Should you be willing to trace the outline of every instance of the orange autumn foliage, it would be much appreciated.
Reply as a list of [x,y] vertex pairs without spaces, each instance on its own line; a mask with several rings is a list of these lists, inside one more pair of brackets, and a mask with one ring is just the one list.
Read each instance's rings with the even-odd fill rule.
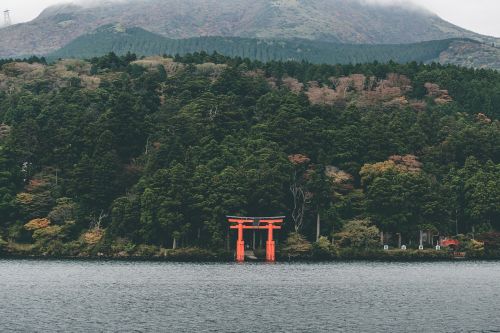
[[11,131],[11,127],[3,123],[1,124],[0,125],[0,140],[5,138],[8,137]]
[[487,124],[489,124],[493,121],[483,113],[478,113],[476,116],[476,120],[482,123]]
[[449,102],[453,101],[447,90],[440,89],[439,85],[433,83],[429,83],[429,82],[424,84],[424,86],[427,90],[427,96],[433,98],[436,103],[437,104],[441,105],[449,103]]
[[394,171],[400,173],[416,173],[421,172],[422,163],[418,161],[417,157],[413,155],[406,155],[402,156],[398,155],[394,155],[389,158],[389,160],[372,164],[365,164],[361,169],[360,173],[362,181],[365,184],[370,182],[375,178],[389,171]]
[[361,74],[354,74],[344,77],[331,77],[329,80],[333,83],[333,88],[322,85],[315,81],[309,82],[306,93],[311,104],[326,105],[336,105],[336,103],[348,100],[354,101],[358,107],[367,107],[375,105],[382,104],[386,107],[404,107],[409,104],[405,96],[412,88],[410,79],[403,75],[393,73],[389,73],[386,78],[382,80],[378,80],[374,77],[367,77]]
[[34,219],[24,225],[25,230],[34,231],[41,229],[43,229],[49,227],[50,223],[50,221],[46,218],[42,218],[40,219]]
[[422,167],[422,163],[420,162],[416,156],[412,155],[408,154],[410,155],[399,156],[401,155],[394,155],[389,157],[389,160],[394,162],[397,169],[402,172],[420,172]]
[[354,180],[354,177],[350,174],[334,166],[326,166],[325,170],[325,174],[333,183],[338,184],[348,183]]
[[310,162],[310,160],[307,156],[300,154],[291,154],[293,155],[289,155],[288,158],[291,163],[295,165],[299,165],[306,164]]
[[282,84],[292,92],[297,94],[299,93],[303,90],[304,86],[304,84],[299,81],[295,78],[290,77],[286,77],[282,79]]
[[92,229],[94,230],[90,230],[83,234],[83,238],[84,242],[90,245],[94,245],[96,244],[101,240],[104,235],[104,230],[100,229]]
[[320,86],[316,81],[308,82],[309,87],[306,93],[311,104],[322,105],[333,105],[335,101],[341,97],[337,91],[333,89],[326,86]]

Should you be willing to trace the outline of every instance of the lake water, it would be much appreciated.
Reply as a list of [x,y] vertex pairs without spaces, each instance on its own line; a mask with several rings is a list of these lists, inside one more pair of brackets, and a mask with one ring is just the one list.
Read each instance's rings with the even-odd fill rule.
[[394,263],[256,264],[189,264],[129,262],[0,260],[0,331],[7,332],[265,332],[500,332],[500,262]]

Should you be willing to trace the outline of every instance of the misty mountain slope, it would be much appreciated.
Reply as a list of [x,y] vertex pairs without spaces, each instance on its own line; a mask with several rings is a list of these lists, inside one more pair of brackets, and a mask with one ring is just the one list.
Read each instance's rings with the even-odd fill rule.
[[447,49],[443,51],[435,61],[444,64],[453,64],[465,67],[484,68],[490,68],[500,70],[500,48],[486,43],[471,43],[465,40],[454,40]]
[[390,44],[407,43],[450,38],[472,38],[480,40],[489,40],[488,38],[463,29],[445,21],[433,14],[419,9],[400,6],[384,6],[369,4],[356,0],[147,0],[138,1],[125,0],[118,2],[107,1],[91,6],[66,5],[50,7],[36,19],[30,22],[0,29],[0,57],[34,54],[45,54],[57,50],[77,37],[93,31],[100,26],[118,22],[128,27],[140,27],[169,38],[187,38],[205,36],[264,38],[282,39],[287,38],[297,38],[346,43],[371,44]]
[[48,59],[67,58],[89,58],[103,55],[109,52],[114,52],[118,54],[135,53],[142,56],[166,54],[170,55],[191,53],[204,51],[211,53],[215,51],[227,56],[248,58],[261,61],[280,60],[306,60],[313,63],[344,64],[355,63],[364,63],[376,61],[383,62],[394,61],[403,63],[411,61],[428,62],[437,58],[455,42],[480,44],[470,40],[463,40],[451,39],[416,43],[412,44],[388,44],[382,45],[364,44],[343,44],[306,40],[302,39],[276,40],[235,37],[202,37],[183,39],[171,39],[152,33],[141,28],[129,28],[125,29],[119,25],[106,25],[89,34],[84,35],[77,38],[59,50],[48,55]]

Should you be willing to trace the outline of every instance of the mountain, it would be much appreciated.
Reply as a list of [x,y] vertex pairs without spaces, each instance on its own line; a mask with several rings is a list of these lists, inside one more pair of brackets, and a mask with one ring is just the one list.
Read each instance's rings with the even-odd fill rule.
[[104,55],[109,52],[113,52],[119,55],[123,55],[129,52],[142,56],[167,54],[168,55],[184,54],[204,51],[210,53],[217,52],[226,56],[247,58],[264,62],[272,60],[306,60],[313,63],[339,64],[364,63],[376,61],[386,63],[392,61],[403,63],[414,61],[427,63],[434,62],[440,62],[444,64],[454,64],[468,67],[500,69],[500,49],[469,39],[449,39],[407,44],[345,44],[298,39],[277,40],[235,37],[202,37],[183,39],[171,39],[152,33],[141,28],[125,28],[119,24],[102,26],[89,34],[84,35],[77,38],[60,49],[46,56],[50,60],[61,58],[90,58]]
[[270,39],[283,39],[296,38],[340,43],[359,44],[399,44],[451,38],[467,38],[496,43],[494,38],[479,35],[456,26],[421,8],[398,5],[379,5],[360,0],[161,0],[145,0],[141,1],[124,0],[120,1],[97,1],[93,4],[79,5],[75,4],[61,5],[48,8],[37,18],[33,21],[0,29],[0,57],[50,53],[62,47],[79,36],[90,33],[99,27],[108,24],[120,23],[126,27],[139,27],[168,38],[179,39],[212,36]]

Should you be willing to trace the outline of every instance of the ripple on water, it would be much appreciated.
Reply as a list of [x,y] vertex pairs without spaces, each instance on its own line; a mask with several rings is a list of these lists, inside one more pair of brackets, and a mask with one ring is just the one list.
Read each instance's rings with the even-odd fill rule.
[[500,330],[500,262],[382,263],[274,264],[176,264],[172,263],[0,260],[0,331],[78,332],[82,331],[103,332],[161,331],[168,332],[359,332],[480,332]]

